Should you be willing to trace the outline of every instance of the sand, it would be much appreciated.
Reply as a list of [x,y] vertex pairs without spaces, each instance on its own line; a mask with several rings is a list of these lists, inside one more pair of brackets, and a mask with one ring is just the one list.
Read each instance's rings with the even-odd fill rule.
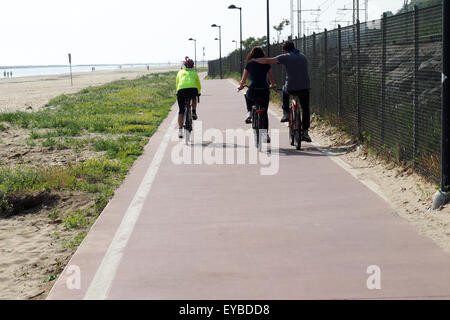
[[[91,208],[94,204],[93,196],[80,192],[61,192],[56,194],[57,200],[45,201],[40,205],[22,214],[6,218],[0,218],[0,299],[45,299],[56,278],[63,269],[75,251],[77,247],[64,247],[65,243],[80,235],[80,230],[71,230],[66,228],[60,219],[53,220],[49,214],[56,210],[65,213]],[[74,74],[72,88],[68,75],[62,75],[0,79],[0,111],[15,111],[38,110],[51,99],[61,94],[74,93],[86,87],[99,85],[122,79],[134,79],[145,74],[179,69],[179,67],[153,68],[149,71],[145,68],[125,69],[110,71],[99,71]],[[2,123],[5,129],[0,132],[0,166],[34,165],[43,161],[50,165],[63,165],[83,162],[87,159],[101,156],[103,152],[42,147],[40,143],[29,145],[25,142],[29,135],[29,130],[13,127],[7,123]],[[90,134],[89,138],[95,138],[95,134]]]
[[173,70],[179,70],[178,66],[170,67],[154,67],[147,71],[146,67],[141,68],[123,69],[119,69],[111,71],[100,71],[77,73],[73,73],[73,86],[71,86],[70,78],[69,74],[61,75],[36,76],[0,79],[0,112],[32,110],[36,110],[46,104],[50,99],[62,94],[74,93],[84,88],[91,86],[95,86],[122,79],[134,79],[145,74]]

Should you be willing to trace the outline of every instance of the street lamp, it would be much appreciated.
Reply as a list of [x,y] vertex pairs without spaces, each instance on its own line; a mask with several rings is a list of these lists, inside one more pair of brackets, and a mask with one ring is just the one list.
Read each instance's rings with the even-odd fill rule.
[[223,79],[222,68],[221,50],[221,26],[214,24],[212,24],[211,27],[215,28],[215,27],[219,28],[219,36],[218,41],[219,39],[219,62],[220,78]]
[[232,40],[233,44],[234,42],[236,46],[236,52],[237,50],[237,46],[238,42],[236,40]]
[[231,5],[227,8],[230,9],[239,9],[240,13],[240,58],[241,74],[242,76],[243,68],[243,51],[242,47],[243,43],[242,38],[242,7],[238,7],[234,5]]
[[191,38],[187,39],[190,41],[194,41],[195,47],[195,67],[197,68],[196,52],[196,39]]

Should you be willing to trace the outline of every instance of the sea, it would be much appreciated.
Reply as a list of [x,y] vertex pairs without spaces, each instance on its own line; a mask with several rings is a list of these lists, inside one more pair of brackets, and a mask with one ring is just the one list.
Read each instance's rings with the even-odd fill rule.
[[[39,76],[50,75],[70,74],[70,65],[50,65],[48,66],[0,66],[0,79],[8,77],[5,73],[11,72],[13,77]],[[177,65],[169,63],[161,64],[154,64],[156,63],[142,64],[103,64],[81,65],[72,65],[72,73],[100,71],[115,70],[134,68],[151,67],[149,68]]]

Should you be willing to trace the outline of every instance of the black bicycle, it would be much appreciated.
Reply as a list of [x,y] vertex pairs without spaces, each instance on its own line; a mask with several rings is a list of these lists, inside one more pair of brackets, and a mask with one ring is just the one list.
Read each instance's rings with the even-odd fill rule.
[[193,124],[192,126],[193,121],[192,116],[192,109],[191,104],[193,99],[197,98],[199,104],[200,100],[200,95],[195,96],[191,97],[186,97],[185,100],[185,110],[183,120],[183,126],[185,133],[185,141],[186,145],[188,145],[190,141],[191,133],[193,129]]

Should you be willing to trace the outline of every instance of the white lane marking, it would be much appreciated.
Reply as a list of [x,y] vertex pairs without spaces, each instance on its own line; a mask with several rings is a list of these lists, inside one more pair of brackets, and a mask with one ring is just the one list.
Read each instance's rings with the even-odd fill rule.
[[[362,172],[357,169],[351,167],[348,163],[322,148],[316,143],[312,142],[311,145],[312,145],[342,168],[349,173],[356,179],[362,183],[367,187],[378,195],[384,200],[391,205],[391,201],[385,196],[380,186],[373,181],[368,179],[361,179],[358,175]],[[279,120],[281,119],[281,115],[280,115],[273,110],[269,108],[269,113],[273,116]]]
[[227,79],[233,86],[237,86],[239,84],[237,83],[236,82],[234,79]]
[[123,252],[132,233],[135,225],[142,211],[145,199],[150,191],[153,182],[163,158],[168,145],[178,116],[175,116],[169,126],[138,189],[123,218],[119,227],[116,232],[112,241],[84,297],[85,300],[101,300],[106,299],[117,270],[123,255]]

